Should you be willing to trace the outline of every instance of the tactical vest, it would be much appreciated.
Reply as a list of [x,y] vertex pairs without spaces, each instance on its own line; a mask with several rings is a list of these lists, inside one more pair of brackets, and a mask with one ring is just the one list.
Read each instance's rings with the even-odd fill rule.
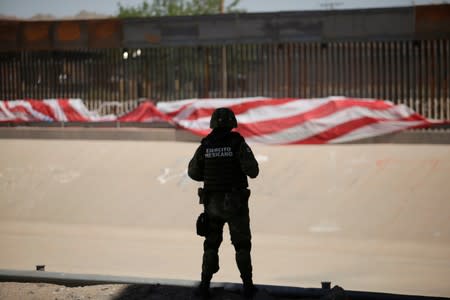
[[248,187],[247,176],[242,172],[239,161],[239,151],[241,143],[243,140],[239,133],[229,132],[218,137],[211,134],[202,141],[204,148],[204,188],[208,191],[231,191],[235,189],[240,189]]

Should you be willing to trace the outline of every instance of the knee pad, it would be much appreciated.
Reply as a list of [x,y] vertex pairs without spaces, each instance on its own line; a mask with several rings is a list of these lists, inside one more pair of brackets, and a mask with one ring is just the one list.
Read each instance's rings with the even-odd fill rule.
[[216,273],[219,269],[219,261],[218,252],[213,250],[208,250],[204,252],[203,258],[202,271],[206,274],[212,274]]

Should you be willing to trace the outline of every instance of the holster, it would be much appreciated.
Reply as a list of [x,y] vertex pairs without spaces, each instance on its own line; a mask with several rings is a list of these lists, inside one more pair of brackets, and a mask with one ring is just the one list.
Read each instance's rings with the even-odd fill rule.
[[206,193],[204,189],[200,187],[201,188],[198,188],[199,204],[201,204],[205,205],[206,203]]
[[[196,223],[196,229],[197,235],[204,237],[205,237],[208,231],[208,217],[206,211],[203,211],[198,217]],[[199,204],[206,206],[206,193],[203,188],[198,188]]]
[[208,231],[208,217],[206,213],[207,212],[202,212],[197,219],[196,224],[196,229],[197,235],[204,237],[207,235]]

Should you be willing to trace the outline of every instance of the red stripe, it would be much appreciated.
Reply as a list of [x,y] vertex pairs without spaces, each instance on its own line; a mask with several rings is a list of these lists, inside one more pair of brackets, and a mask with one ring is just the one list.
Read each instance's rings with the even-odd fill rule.
[[[286,144],[323,144],[329,141],[342,136],[360,128],[372,124],[381,123],[393,120],[379,119],[368,117],[364,117],[362,118],[353,120],[345,122],[318,134],[310,137],[309,138],[288,143]],[[412,116],[413,117],[401,118],[397,121],[418,121],[416,117]]]
[[67,119],[67,121],[74,122],[83,122],[90,121],[76,111],[70,104],[68,99],[58,99],[58,105],[60,106],[64,113]]
[[36,120],[28,111],[24,106],[20,106],[10,107],[8,102],[6,102],[6,106],[11,113],[13,113],[16,118],[15,121],[36,121]]
[[[10,120],[6,120],[5,122],[13,122],[15,123],[22,122],[22,120],[18,118],[14,115],[14,119]],[[5,108],[11,112],[11,108],[9,106],[9,101],[4,101],[5,107]]]
[[161,111],[157,110],[153,103],[149,102],[151,101],[147,101],[142,103],[137,107],[137,108],[130,112],[118,118],[118,121],[123,122],[144,122],[153,119],[158,119],[162,121],[167,121],[168,117],[160,112]]
[[[175,117],[182,111],[192,104],[193,103],[195,102],[190,102],[192,103],[188,103],[184,105],[183,105],[177,109],[177,110],[165,113],[164,114],[171,118],[171,119]],[[202,100],[197,100],[200,101]]]
[[56,120],[56,116],[55,116],[51,107],[44,103],[42,100],[26,99],[27,102],[29,102],[34,110],[44,115],[53,119],[54,120]]
[[289,117],[269,120],[247,124],[239,124],[237,131],[245,137],[275,133],[292,127],[313,119],[322,118],[348,108],[353,107],[365,107],[374,110],[384,110],[392,108],[392,105],[383,101],[365,101],[361,102],[351,99],[347,100],[331,101],[312,110]]
[[[263,106],[272,106],[281,105],[286,103],[295,101],[299,101],[299,99],[289,98],[277,98],[273,99],[260,99],[250,102],[246,102],[228,106],[225,106],[230,109],[237,115],[245,113],[249,110],[257,108]],[[193,120],[205,117],[210,117],[217,108],[200,108],[195,110],[187,117],[182,119],[189,120]]]

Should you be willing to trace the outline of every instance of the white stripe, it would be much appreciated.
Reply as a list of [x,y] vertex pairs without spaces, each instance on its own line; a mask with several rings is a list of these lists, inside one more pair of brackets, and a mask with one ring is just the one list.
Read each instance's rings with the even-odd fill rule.
[[[11,110],[12,109],[16,107],[21,107],[25,108],[29,115],[20,114],[14,113],[15,116],[19,118],[26,121],[37,119],[43,121],[51,121],[53,120],[49,117],[33,109],[33,108],[30,102],[23,100],[16,100],[12,101],[9,101],[8,104]],[[31,117],[29,116],[30,115],[34,118],[29,118]]]
[[314,109],[323,105],[331,101],[328,99],[322,99],[306,100],[300,99],[280,105],[270,105],[270,104],[252,109],[250,109],[244,113],[236,116],[238,123],[245,124],[271,120],[276,119],[286,118],[301,114]]
[[94,112],[90,112],[84,104],[81,99],[69,99],[68,102],[71,107],[76,111],[85,119],[88,121],[97,121],[99,118],[98,114],[97,114]]
[[264,135],[258,135],[246,138],[250,142],[255,142],[271,144],[283,144],[301,141],[325,131],[342,123],[361,118],[362,117],[370,117],[380,119],[394,120],[398,119],[400,114],[403,117],[407,117],[407,111],[414,112],[406,107],[396,107],[386,110],[373,110],[363,107],[350,107],[350,108],[339,111],[323,118],[309,120],[293,127],[273,133]]
[[59,107],[58,99],[47,99],[43,100],[44,103],[50,106],[57,121],[66,122],[68,121],[66,116],[64,112],[60,106]]
[[[294,116],[316,108],[330,101],[327,99],[303,100],[294,101],[281,105],[273,106],[269,105],[248,110],[245,114],[237,115],[238,123],[241,124],[251,124],[256,122],[273,120],[275,122],[279,119]],[[391,119],[396,116],[401,117],[408,117],[414,112],[404,105],[393,107],[387,110],[374,110],[363,107],[351,107],[344,110],[338,111],[336,116],[340,116],[338,113],[342,111],[346,118],[348,113],[354,119],[356,119],[366,115],[379,118],[386,118]],[[209,126],[210,116],[192,120],[178,120],[178,122],[181,126],[195,130],[208,130]],[[321,119],[327,122],[328,115]],[[330,128],[337,125],[335,122],[334,124],[330,124]],[[312,123],[314,120],[306,121]],[[341,119],[345,120],[344,115]],[[358,108],[362,108],[358,111],[356,109]],[[313,119],[320,122],[319,119]]]
[[84,102],[80,99],[69,99],[68,101],[70,106],[75,110],[83,117],[88,121],[112,121],[117,120],[117,116],[113,115],[109,114],[111,115],[100,116],[98,112],[96,111],[91,111],[85,106]]
[[[306,99],[294,99],[291,101],[281,105],[269,104],[251,109],[247,110],[245,113],[236,115],[237,120],[239,124],[256,123],[254,122],[269,121],[275,119],[288,118],[314,109],[332,101],[342,101],[349,100],[349,98],[341,97],[326,97],[328,98]],[[202,108],[208,108],[223,107],[226,102],[229,106],[248,102],[252,102],[256,99],[248,98],[244,101],[235,101],[230,99],[218,104],[213,101],[195,103],[184,110],[177,115],[174,120],[179,122],[183,122],[183,126],[199,128],[199,125],[190,125],[191,121],[193,123],[200,121],[204,124],[206,124],[202,117],[195,120],[185,120],[196,110]],[[369,102],[374,102],[375,100],[366,99],[362,101]]]
[[[289,117],[315,108],[328,102],[328,99],[305,100],[299,99],[280,105],[274,105],[270,104],[252,109],[247,110],[245,113],[236,115],[237,120],[239,124],[253,123],[257,122]],[[184,113],[180,112],[173,120],[177,122],[183,126],[189,128],[204,130],[209,128],[209,124],[210,116],[191,120],[184,120],[187,118],[196,110],[202,108],[211,108],[215,101],[208,101],[205,106],[203,103],[195,104],[186,109],[188,112]],[[244,102],[236,102],[234,100],[227,100],[227,102],[230,106]],[[251,101],[244,101],[247,102],[252,102],[256,99],[251,98]],[[223,105],[219,105],[216,107],[223,107]]]
[[196,120],[182,120],[176,121],[176,123],[183,127],[198,131],[199,130],[204,131],[202,130],[207,130],[209,129],[210,121],[210,117],[204,117]]
[[395,132],[419,125],[426,124],[426,121],[385,121],[387,122],[376,123],[367,125],[350,132],[340,137],[327,141],[330,143],[339,143],[352,141],[360,139],[372,137],[381,135]]
[[187,99],[185,100],[181,100],[165,102],[157,102],[156,106],[158,109],[160,111],[164,113],[170,113],[178,110],[185,105],[199,100],[197,99]]
[[0,112],[1,110],[0,119],[2,121],[6,121],[15,120],[16,118],[14,114],[10,111],[9,110],[6,106],[6,102],[4,101],[0,101]]
[[214,109],[222,107],[227,107],[256,101],[257,100],[263,100],[268,98],[238,98],[236,99],[209,99],[198,101],[190,105],[184,109],[173,118],[175,121],[187,119],[193,112],[199,109]]
[[[185,119],[191,115],[191,113],[198,109],[227,107],[248,102],[253,102],[257,100],[269,99],[262,97],[254,97],[250,98],[230,98],[198,99],[194,99],[179,101],[175,101],[178,102],[176,107],[178,109],[184,105],[190,104],[173,118],[180,120]],[[166,113],[176,111],[176,109],[170,109],[171,105],[172,106],[170,102],[158,102],[157,107],[161,112]],[[180,103],[186,101],[184,104]]]

